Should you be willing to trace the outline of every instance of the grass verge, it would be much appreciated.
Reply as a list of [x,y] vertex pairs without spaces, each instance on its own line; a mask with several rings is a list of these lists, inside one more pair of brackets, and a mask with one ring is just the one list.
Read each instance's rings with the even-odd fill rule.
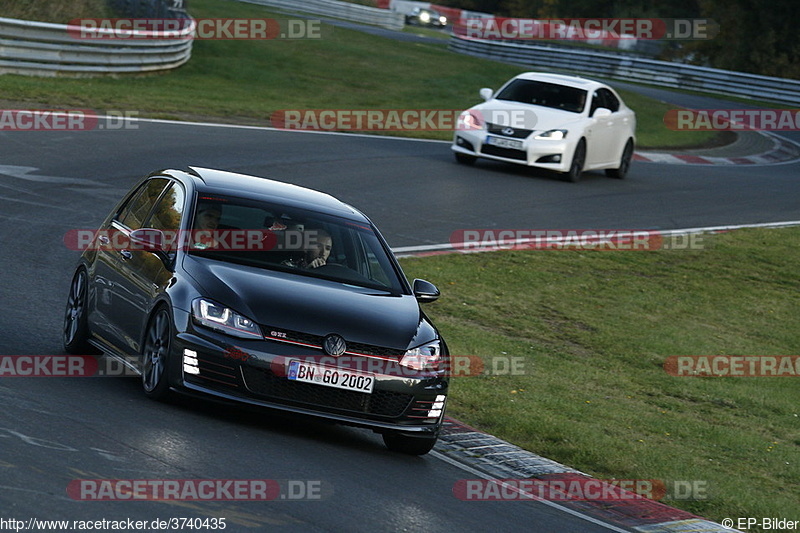
[[[6,102],[62,108],[79,107],[102,111],[114,110],[137,111],[144,117],[190,120],[210,120],[267,125],[273,111],[285,109],[430,109],[461,110],[478,103],[478,89],[485,86],[494,88],[525,69],[449,52],[445,43],[427,44],[399,42],[337,27],[328,32],[325,39],[252,41],[208,40],[194,42],[193,58],[183,67],[167,74],[83,79],[48,79],[6,75],[0,77],[0,89]],[[663,115],[671,106],[648,99],[634,93],[622,91],[623,98],[637,112],[639,147],[703,145],[715,137],[715,132],[675,132],[663,127]],[[215,18],[287,18],[251,4],[217,0],[192,0],[191,7],[192,16]],[[442,131],[406,132],[410,136],[438,139],[452,139],[452,132]]]
[[708,499],[664,502],[715,520],[733,516],[794,518],[800,475],[800,377],[705,378],[669,376],[661,366],[672,355],[797,355],[800,351],[800,325],[795,317],[800,306],[800,285],[795,266],[800,260],[800,228],[742,231],[703,237],[704,250],[639,252],[563,251],[515,251],[403,259],[406,275],[428,279],[442,288],[442,300],[425,308],[447,339],[453,354],[482,356],[490,369],[492,357],[520,357],[525,374],[454,378],[448,414],[529,450],[601,478],[650,479],[703,482],[708,490]]
[[2,7],[1,17],[64,24],[76,18],[99,18],[115,16],[115,12],[110,8],[105,0],[72,0],[65,2],[58,0],[5,0]]

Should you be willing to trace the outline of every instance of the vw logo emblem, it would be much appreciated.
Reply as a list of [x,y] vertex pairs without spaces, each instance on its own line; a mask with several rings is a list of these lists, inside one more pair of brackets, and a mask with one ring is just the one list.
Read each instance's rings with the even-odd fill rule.
[[347,346],[345,341],[339,334],[329,334],[324,338],[323,347],[326,354],[337,357],[345,353]]
[[513,136],[515,132],[515,130],[514,129],[510,127],[506,127],[501,130],[501,133],[508,136]]

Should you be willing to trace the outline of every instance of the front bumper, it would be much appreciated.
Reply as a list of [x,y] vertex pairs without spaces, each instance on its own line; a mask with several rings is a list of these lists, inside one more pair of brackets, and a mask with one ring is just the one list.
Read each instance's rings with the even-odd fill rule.
[[[455,132],[451,148],[455,152],[477,157],[546,169],[558,172],[565,172],[569,170],[572,157],[575,147],[571,139],[553,140],[536,140],[533,134],[524,139],[515,139],[489,133],[484,130],[460,130]],[[518,144],[520,148],[514,148],[490,144],[489,138],[498,139],[502,143]]]
[[[171,356],[176,360],[171,366],[172,382],[176,389],[191,393],[210,395],[221,399],[327,419],[339,423],[372,429],[379,432],[391,430],[420,435],[437,435],[444,416],[448,384],[446,376],[430,373],[414,373],[407,369],[400,370],[396,362],[364,360],[343,357],[338,361],[315,350],[271,341],[236,339],[188,324],[186,330],[177,334]],[[350,368],[375,375],[375,383],[371,393],[348,390],[288,379],[288,362],[297,359],[333,367],[338,363],[340,368]]]

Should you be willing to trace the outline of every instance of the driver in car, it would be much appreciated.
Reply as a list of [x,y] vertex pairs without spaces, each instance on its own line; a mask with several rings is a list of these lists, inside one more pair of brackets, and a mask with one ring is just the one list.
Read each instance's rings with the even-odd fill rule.
[[299,268],[317,268],[326,265],[332,249],[332,237],[325,229],[306,229],[307,236],[304,240],[308,244],[302,256],[298,259],[284,261],[283,264]]
[[215,234],[219,226],[220,219],[222,214],[221,206],[214,203],[204,203],[198,205],[197,214],[195,220],[195,231],[192,232],[193,238],[193,242],[192,246],[197,249],[215,249],[218,244]]

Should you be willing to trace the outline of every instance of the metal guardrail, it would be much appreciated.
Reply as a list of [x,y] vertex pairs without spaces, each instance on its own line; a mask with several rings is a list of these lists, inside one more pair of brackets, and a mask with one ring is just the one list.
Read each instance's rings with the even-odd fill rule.
[[161,38],[154,34],[147,38],[109,39],[81,39],[75,34],[81,31],[79,27],[66,25],[0,18],[0,75],[9,73],[38,76],[95,76],[111,74],[152,72],[176,68],[190,60],[195,26],[192,22],[176,36],[172,35],[168,38]]
[[355,22],[378,26],[400,31],[405,26],[405,19],[403,14],[384,9],[377,8],[351,3],[332,0],[239,0],[244,2],[277,8],[282,10],[337,18]]
[[608,53],[584,50],[572,50],[536,45],[523,45],[514,43],[463,38],[452,34],[449,49],[456,52],[531,67],[575,72],[612,79],[649,84],[658,86],[722,94],[732,96],[757,99],[793,105],[800,105],[800,81],[730,71],[705,67],[649,59],[618,53]]

